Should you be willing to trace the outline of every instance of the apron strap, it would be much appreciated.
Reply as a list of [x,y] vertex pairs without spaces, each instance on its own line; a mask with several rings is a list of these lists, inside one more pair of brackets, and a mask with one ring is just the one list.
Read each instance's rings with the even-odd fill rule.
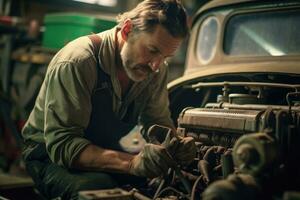
[[98,71],[97,85],[96,90],[100,90],[102,89],[109,88],[110,86],[110,79],[109,75],[106,74],[102,69],[100,65],[99,59],[98,54],[99,56],[100,43],[101,45],[102,39],[96,34],[91,34],[93,35],[88,35],[88,37],[91,41],[92,42],[94,55],[97,63],[97,73]]
[[93,46],[94,54],[96,58],[97,63],[99,63],[99,61],[98,57],[100,45],[102,40],[98,35],[94,34],[90,35],[88,35],[88,37],[91,41]]

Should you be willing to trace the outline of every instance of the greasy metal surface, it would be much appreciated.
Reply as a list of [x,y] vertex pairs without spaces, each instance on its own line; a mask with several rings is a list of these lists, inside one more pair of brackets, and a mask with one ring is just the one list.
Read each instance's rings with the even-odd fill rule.
[[197,108],[193,108],[184,111],[178,119],[179,125],[181,127],[197,128],[209,130],[221,130],[224,132],[237,132],[241,133],[248,132],[254,132],[258,130],[257,126],[260,118],[263,112],[262,111],[248,110],[233,110],[215,109]]
[[[289,108],[288,106],[272,105],[264,105],[250,104],[238,105],[225,102],[223,103],[210,103],[206,104],[205,108],[215,108],[232,109],[239,109],[256,110],[265,110],[269,107],[271,107],[275,110],[289,110]],[[300,111],[300,106],[292,106],[291,109],[293,111]]]
[[293,88],[296,90],[298,90],[300,87],[300,83],[299,85],[287,84],[270,83],[254,82],[230,82],[224,81],[226,82],[213,82],[207,83],[201,82],[190,86],[195,89],[195,88],[206,87],[223,86],[251,86],[262,87],[262,86],[266,87],[270,87],[287,88]]

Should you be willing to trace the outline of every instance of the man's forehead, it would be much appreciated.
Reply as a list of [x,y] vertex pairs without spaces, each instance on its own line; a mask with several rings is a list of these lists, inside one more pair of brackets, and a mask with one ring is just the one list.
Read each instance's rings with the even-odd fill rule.
[[151,45],[155,46],[157,48],[165,55],[173,54],[177,49],[180,44],[181,44],[182,38],[176,38],[169,34],[166,29],[161,26],[157,26],[154,32],[151,33],[151,37],[150,39]]

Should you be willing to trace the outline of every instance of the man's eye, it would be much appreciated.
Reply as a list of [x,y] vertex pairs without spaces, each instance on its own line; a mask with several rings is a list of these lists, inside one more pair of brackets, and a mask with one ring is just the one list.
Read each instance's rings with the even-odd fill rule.
[[159,52],[157,50],[153,49],[149,49],[149,52],[152,54],[157,54]]

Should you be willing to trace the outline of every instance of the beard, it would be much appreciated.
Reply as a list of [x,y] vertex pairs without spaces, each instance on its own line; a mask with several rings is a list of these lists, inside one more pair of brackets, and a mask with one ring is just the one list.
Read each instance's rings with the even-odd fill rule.
[[132,58],[134,58],[134,57],[127,43],[126,45],[124,45],[120,53],[121,58],[124,70],[125,70],[125,72],[130,79],[135,82],[139,82],[147,78],[147,77],[152,71],[149,65],[147,64],[140,64],[133,61]]

